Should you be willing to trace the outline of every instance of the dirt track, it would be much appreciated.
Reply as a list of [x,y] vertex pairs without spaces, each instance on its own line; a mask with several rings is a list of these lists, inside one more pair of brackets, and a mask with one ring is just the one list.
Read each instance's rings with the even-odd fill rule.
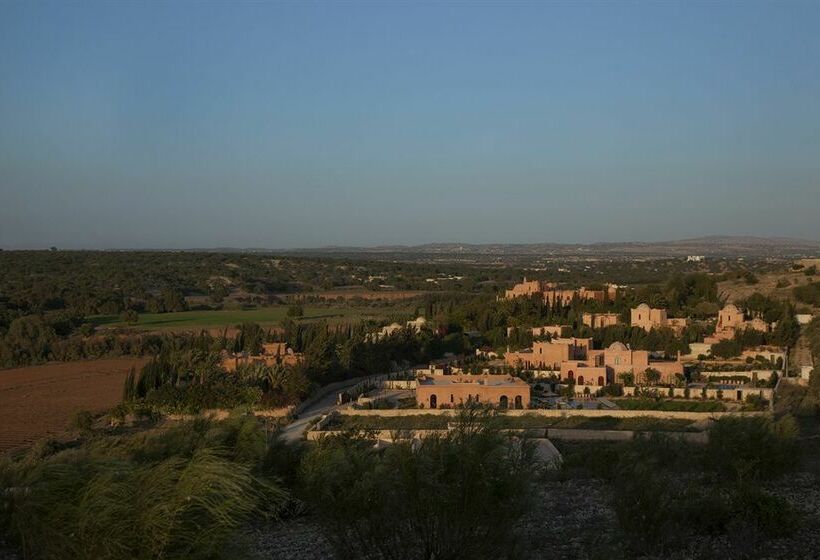
[[66,430],[74,413],[80,410],[103,412],[120,401],[124,380],[132,366],[139,368],[147,360],[139,358],[117,358],[53,364],[12,369],[0,370],[0,452],[29,444],[43,437],[59,435]]

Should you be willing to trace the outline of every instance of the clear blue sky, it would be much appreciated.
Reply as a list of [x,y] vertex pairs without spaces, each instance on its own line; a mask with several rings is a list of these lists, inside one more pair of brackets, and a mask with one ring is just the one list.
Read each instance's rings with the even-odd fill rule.
[[0,2],[0,247],[288,247],[440,242],[576,242],[673,239],[713,234],[774,235],[820,239],[820,2],[773,2],[373,3]]

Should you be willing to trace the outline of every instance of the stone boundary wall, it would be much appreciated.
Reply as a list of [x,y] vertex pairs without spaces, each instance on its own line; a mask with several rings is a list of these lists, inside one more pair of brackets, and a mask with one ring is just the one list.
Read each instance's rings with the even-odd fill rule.
[[[408,370],[391,374],[382,374],[361,378],[359,382],[352,386],[345,389],[345,391],[355,398],[356,396],[367,392],[366,390],[374,386],[378,389],[398,389],[407,390],[416,389],[418,383],[414,380],[404,380],[390,379],[391,375],[406,374]],[[344,384],[351,383],[348,379]],[[337,390],[340,386],[336,384]]]
[[388,389],[413,390],[417,389],[417,381],[413,380],[388,380],[379,384],[381,388]]
[[[720,389],[706,389],[706,398],[711,399],[729,401],[745,401],[748,396],[753,395],[757,395],[767,400],[771,401],[774,390],[770,388],[735,387],[722,390],[722,397],[717,396]],[[689,387],[689,399],[700,399],[702,395],[702,388],[694,387]],[[685,388],[672,388],[673,393],[672,397],[685,398]],[[669,396],[669,388],[663,387],[657,387],[658,396],[663,398]],[[635,396],[636,387],[623,387],[624,396]],[[736,398],[739,391],[741,395],[741,399]],[[643,387],[640,389],[652,389],[654,388]]]
[[374,376],[365,376],[358,378],[354,378],[333,383],[323,386],[315,393],[298,405],[294,411],[294,414],[299,415],[308,407],[312,405],[328,395],[332,393],[338,393],[342,389],[348,388],[350,384],[356,382],[356,386],[381,377],[385,374]]
[[[651,434],[658,433],[690,443],[703,444],[708,443],[708,434],[704,432],[683,432],[661,431],[655,432],[624,430],[578,429],[548,428],[545,432],[546,438],[530,438],[534,439],[552,439],[570,441],[629,441],[639,437],[647,437]],[[391,442],[396,440],[422,438],[432,435],[445,435],[449,430],[409,430],[379,430],[374,432],[377,439]],[[340,435],[342,431],[321,431],[321,422],[314,428],[307,432],[306,437],[308,441],[315,441],[327,436]],[[532,432],[532,429],[504,430],[509,433],[523,433],[528,431]]]
[[704,444],[708,442],[708,433],[704,432],[684,432],[662,431],[653,432],[647,431],[584,429],[547,428],[547,438],[559,440],[578,441],[628,441],[640,437],[647,437],[651,434],[656,433],[660,433],[689,443]]
[[[449,431],[440,429],[436,430],[397,429],[399,430],[375,430],[374,432],[378,440],[391,441],[395,439],[408,439],[423,438],[431,435],[447,433]],[[315,441],[325,436],[338,435],[344,433],[340,431],[321,431],[322,420],[309,430],[306,434],[307,441]]]
[[[207,409],[198,414],[173,414],[165,415],[166,419],[174,421],[184,421],[193,420],[201,418],[208,418],[216,420],[224,420],[230,416],[231,411],[227,409]],[[296,407],[291,406],[281,408],[256,410],[250,412],[256,417],[269,418],[284,418],[290,416],[294,411]]]
[[756,375],[759,380],[765,381],[770,379],[772,374],[775,373],[779,376],[783,372],[772,369],[767,369],[763,370],[758,370],[746,371],[742,370],[732,371],[704,371],[700,372],[701,375],[707,377],[743,376],[749,379]]
[[[508,410],[502,414],[508,416],[521,416],[566,417],[571,416],[628,418],[647,417],[667,419],[683,419],[695,421],[714,419],[726,416],[755,416],[768,415],[768,412],[700,412],[678,411],[640,410],[602,409],[568,409],[564,410],[552,409],[530,409],[526,410]],[[340,415],[363,416],[374,416],[395,417],[421,415],[433,415],[456,416],[461,412],[457,409],[395,409],[373,410],[360,410],[349,408],[338,409]]]

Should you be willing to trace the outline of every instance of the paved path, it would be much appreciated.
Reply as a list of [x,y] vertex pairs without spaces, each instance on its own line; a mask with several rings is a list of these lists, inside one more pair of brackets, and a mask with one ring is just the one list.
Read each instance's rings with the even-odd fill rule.
[[307,427],[318,420],[321,416],[327,414],[341,406],[337,404],[337,394],[359,383],[362,380],[354,380],[349,383],[338,388],[309,406],[301,412],[296,420],[284,428],[280,435],[287,442],[293,442],[301,439],[304,432]]

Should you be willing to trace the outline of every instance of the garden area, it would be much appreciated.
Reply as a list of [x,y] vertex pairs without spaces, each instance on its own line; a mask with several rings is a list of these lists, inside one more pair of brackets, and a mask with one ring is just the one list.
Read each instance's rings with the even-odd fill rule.
[[[626,418],[618,418],[610,416],[585,417],[581,416],[549,417],[532,414],[517,416],[509,416],[502,413],[486,417],[485,421],[495,429],[524,429],[529,430],[555,428],[599,430],[658,431],[700,431],[693,427],[693,421],[685,419],[662,419],[646,417]],[[456,420],[453,416],[425,414],[402,416],[383,416],[341,415],[337,414],[329,417],[321,428],[325,431],[408,430],[444,430]]]
[[646,410],[669,411],[694,412],[722,412],[726,410],[726,406],[719,401],[650,398],[643,397],[641,398],[611,398],[612,402],[619,408],[625,410]]

